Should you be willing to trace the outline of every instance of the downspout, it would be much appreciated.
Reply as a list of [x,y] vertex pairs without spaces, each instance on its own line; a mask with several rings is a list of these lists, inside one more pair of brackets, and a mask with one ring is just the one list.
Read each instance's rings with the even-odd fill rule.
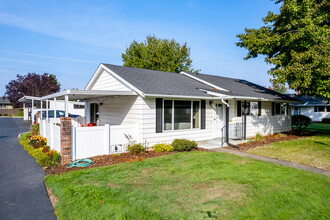
[[229,142],[229,104],[222,99],[221,98],[221,102],[226,105],[226,141],[227,145],[235,148],[239,149],[241,148],[237,146],[230,143]]

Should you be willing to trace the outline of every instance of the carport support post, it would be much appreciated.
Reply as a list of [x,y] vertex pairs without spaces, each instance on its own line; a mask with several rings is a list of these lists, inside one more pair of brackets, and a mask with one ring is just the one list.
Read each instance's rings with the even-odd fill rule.
[[65,95],[65,103],[64,101],[65,109],[65,117],[68,117],[68,95]]
[[49,118],[48,112],[49,108],[48,103],[48,99],[46,99],[46,119],[48,122]]
[[57,105],[56,107],[57,102],[56,104],[56,98],[54,98],[54,118],[56,123],[57,114],[56,110],[57,111],[56,109]]
[[63,165],[72,162],[72,128],[71,117],[61,117],[60,120],[61,120],[60,124],[61,138],[61,153],[60,151],[61,159],[61,164]]

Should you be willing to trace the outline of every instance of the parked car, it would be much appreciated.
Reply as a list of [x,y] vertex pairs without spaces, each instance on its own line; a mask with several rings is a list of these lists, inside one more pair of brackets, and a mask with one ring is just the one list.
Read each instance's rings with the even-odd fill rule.
[[[61,110],[56,110],[56,118],[65,117],[65,111]],[[54,110],[48,110],[48,118],[54,118]],[[72,114],[70,114],[69,112],[68,117],[74,118],[81,117],[80,115]],[[46,112],[46,110],[45,110],[43,111],[42,112],[42,117],[45,118],[47,117]],[[34,117],[34,122],[36,122],[36,115],[38,114],[35,114]],[[36,112],[39,113],[40,113],[40,111]]]

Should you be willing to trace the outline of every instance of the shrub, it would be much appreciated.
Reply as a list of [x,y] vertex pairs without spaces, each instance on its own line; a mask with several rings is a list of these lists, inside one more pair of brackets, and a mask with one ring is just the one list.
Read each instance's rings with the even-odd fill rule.
[[299,132],[300,132],[307,128],[311,123],[311,119],[309,117],[302,115],[293,115],[292,118],[292,127],[293,125],[295,129]]
[[257,134],[256,132],[255,140],[258,141],[262,141],[263,139],[263,138],[262,134],[258,132]]
[[24,116],[24,110],[22,109],[20,109],[17,114],[17,116]]
[[40,133],[40,128],[39,124],[40,123],[31,125],[31,128],[30,129],[31,133],[33,136],[41,134]]
[[152,147],[154,151],[159,152],[171,152],[173,151],[173,147],[170,145],[164,144],[160,143],[162,144],[156,144],[153,146]]
[[326,123],[330,124],[330,118],[324,118],[323,120],[322,118],[322,123]]
[[50,147],[49,146],[45,146],[45,148],[44,146],[42,151],[45,153],[49,152],[50,151]]
[[8,114],[7,113],[3,113],[2,116],[8,116]]
[[197,143],[195,141],[191,141],[186,139],[176,139],[172,142],[172,146],[175,151],[189,151],[193,149],[197,148]]
[[[34,157],[37,163],[41,166],[51,166],[56,165],[60,163],[60,155],[57,151],[53,150],[51,151],[48,146],[36,148],[32,145],[29,142],[29,140],[32,136],[28,133],[24,134],[22,134],[20,138],[20,144],[24,146],[24,150],[28,152],[30,156]],[[40,143],[42,142],[37,142]]]
[[145,147],[143,146],[141,145],[143,144],[135,144],[133,145],[132,145],[128,147],[128,151],[133,154],[138,154],[146,151]]

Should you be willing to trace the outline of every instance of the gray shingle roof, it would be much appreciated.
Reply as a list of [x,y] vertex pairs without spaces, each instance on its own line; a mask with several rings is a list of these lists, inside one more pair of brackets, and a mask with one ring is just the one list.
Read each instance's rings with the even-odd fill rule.
[[0,98],[0,104],[11,104],[9,100],[9,99],[1,97]]
[[292,103],[292,105],[303,106],[323,106],[330,105],[330,101],[329,101],[325,99],[319,98],[308,96],[300,96],[293,94],[289,94],[290,97],[297,99],[301,101],[301,103]]
[[203,89],[208,90],[212,89],[211,87],[182,75],[177,73],[165,72],[153,70],[144,69],[120,66],[108,64],[102,64],[104,65],[141,91],[146,94],[176,95],[187,96],[193,96],[212,97],[203,92],[198,89]]
[[225,89],[229,91],[229,92],[220,91],[210,86],[189,77],[176,73],[167,72],[152,70],[129,67],[120,66],[108,64],[102,64],[114,72],[141,91],[146,94],[174,95],[191,96],[212,97],[199,89],[201,89],[227,95],[260,98],[275,100],[295,100],[294,98],[284,95],[250,82],[243,80],[203,74],[188,73],[212,84]]
[[213,84],[229,91],[228,95],[248,97],[252,97],[268,99],[273,100],[285,100],[296,101],[295,99],[291,97],[284,94],[279,93],[256,84],[245,80],[225,77],[218,76],[198,73],[199,74],[195,73],[187,72],[189,74],[193,76]]

